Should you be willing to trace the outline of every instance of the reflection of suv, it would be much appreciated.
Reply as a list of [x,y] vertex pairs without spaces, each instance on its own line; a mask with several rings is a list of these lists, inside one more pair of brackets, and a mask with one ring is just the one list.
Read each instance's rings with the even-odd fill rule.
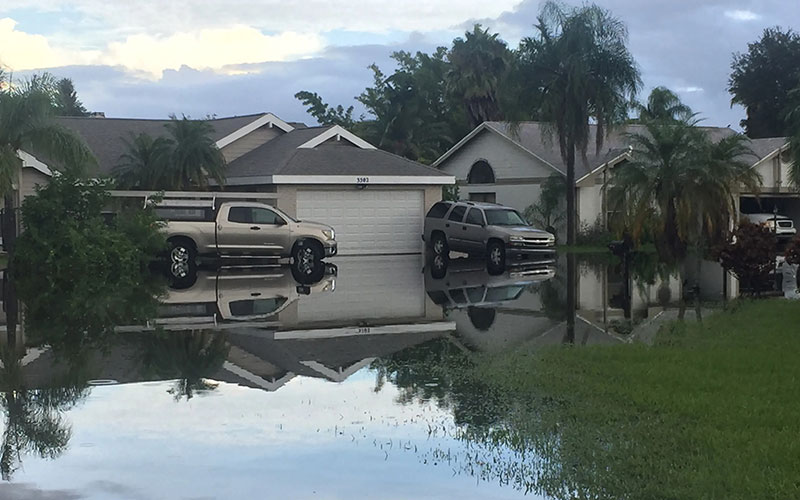
[[504,265],[507,256],[522,257],[532,254],[554,251],[555,237],[549,232],[531,227],[517,211],[505,206],[487,203],[465,202],[443,202],[435,203],[426,215],[423,238],[435,255],[447,254],[451,250],[469,253],[486,255],[491,265],[498,268]]
[[434,303],[446,309],[458,309],[476,306],[483,307],[493,307],[519,298],[527,286],[549,280],[555,275],[555,259],[539,259],[535,262],[527,263],[522,266],[511,268],[500,274],[491,273],[478,262],[461,259],[448,260],[447,258],[435,257],[430,265],[426,267],[425,278],[425,288],[428,295]]

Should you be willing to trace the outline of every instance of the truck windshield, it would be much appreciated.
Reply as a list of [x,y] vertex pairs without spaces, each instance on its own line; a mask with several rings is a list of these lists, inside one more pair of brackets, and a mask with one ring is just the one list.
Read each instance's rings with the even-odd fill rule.
[[507,209],[491,209],[489,210],[485,210],[485,214],[488,225],[503,226],[527,226],[528,224],[515,210]]

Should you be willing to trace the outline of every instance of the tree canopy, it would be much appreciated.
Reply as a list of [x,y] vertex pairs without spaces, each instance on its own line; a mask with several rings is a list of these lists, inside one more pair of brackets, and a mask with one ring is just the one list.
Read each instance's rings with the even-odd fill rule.
[[741,121],[741,125],[750,138],[778,137],[788,135],[789,131],[785,117],[785,110],[790,103],[788,94],[800,85],[800,35],[791,29],[783,30],[779,27],[765,29],[760,39],[748,45],[748,52],[734,54],[731,66],[732,71],[728,83],[728,90],[732,96],[732,104],[740,104],[746,108],[747,118]]

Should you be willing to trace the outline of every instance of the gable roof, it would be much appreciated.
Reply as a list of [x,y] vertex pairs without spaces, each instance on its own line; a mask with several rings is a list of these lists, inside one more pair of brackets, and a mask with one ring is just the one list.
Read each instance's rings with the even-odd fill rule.
[[[56,117],[56,123],[74,132],[86,143],[97,159],[100,174],[109,174],[117,164],[120,157],[126,150],[125,140],[129,139],[131,134],[136,135],[145,133],[153,137],[163,137],[168,136],[168,132],[164,126],[172,121],[168,119],[137,119],[115,118],[71,117]],[[248,115],[209,119],[208,121],[214,129],[210,137],[216,142],[231,135],[270,114],[261,113]],[[48,163],[46,158],[39,157],[43,162]]]
[[[565,166],[562,160],[557,136],[548,130],[549,124],[541,122],[521,122],[514,131],[512,125],[506,122],[484,122],[433,164],[438,166],[476,135],[480,130],[489,129],[501,135],[538,159],[548,164],[561,173],[565,175]],[[590,124],[587,154],[585,160],[577,156],[575,165],[576,183],[608,162],[618,158],[629,150],[629,141],[625,135],[632,133],[646,133],[646,126],[638,124],[630,124],[615,129],[604,139],[602,149],[598,152],[595,147],[597,127]],[[752,139],[750,146],[757,157],[759,161],[780,149],[787,143],[787,138]],[[700,127],[708,133],[714,142],[736,133],[732,129],[719,127]]]
[[294,130],[280,136],[233,160],[228,166],[227,183],[231,185],[240,185],[266,183],[290,183],[294,177],[301,183],[308,183],[308,177],[332,176],[337,177],[369,177],[402,178],[410,182],[415,176],[425,182],[451,184],[453,177],[439,170],[376,148],[357,137],[352,141],[343,135],[343,140],[336,140],[337,135],[350,133],[336,126],[321,126]]

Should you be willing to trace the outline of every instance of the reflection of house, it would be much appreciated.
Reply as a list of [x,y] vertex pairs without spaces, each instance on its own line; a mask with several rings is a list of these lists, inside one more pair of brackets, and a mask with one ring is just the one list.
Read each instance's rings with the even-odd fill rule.
[[[384,254],[421,252],[422,217],[429,206],[441,199],[441,185],[453,184],[453,178],[437,170],[380,150],[339,126],[309,127],[299,123],[288,123],[270,113],[245,116],[209,119],[214,130],[212,137],[228,162],[226,185],[229,191],[258,191],[291,216],[328,223],[336,228],[340,254]],[[165,120],[60,117],[58,123],[72,130],[84,139],[99,161],[100,174],[109,175],[126,149],[125,141],[133,134],[145,133],[154,137],[166,135]],[[26,152],[20,152],[23,165],[19,186],[21,197],[31,194],[35,185],[47,182],[50,170],[44,157],[38,158]]]
[[[472,131],[433,164],[443,171],[455,177],[462,197],[478,201],[491,201],[511,206],[521,211],[538,200],[542,183],[551,175],[564,175],[565,167],[560,154],[557,136],[550,139],[543,123],[522,122],[515,131],[508,124],[499,122],[485,122]],[[624,133],[641,133],[645,128],[640,125],[629,125],[614,132],[605,139],[603,149],[597,154],[594,148],[596,127],[591,127],[586,161],[576,159],[576,182],[579,218],[582,225],[606,224],[608,216],[604,185],[613,167],[629,159],[629,143]],[[748,159],[764,178],[762,206],[771,211],[773,205],[796,222],[800,222],[800,199],[788,191],[787,176],[789,163],[787,138],[754,139],[749,146],[756,155]],[[760,211],[751,193],[742,193],[742,208],[750,212]],[[704,127],[714,141],[733,133],[729,128]]]

